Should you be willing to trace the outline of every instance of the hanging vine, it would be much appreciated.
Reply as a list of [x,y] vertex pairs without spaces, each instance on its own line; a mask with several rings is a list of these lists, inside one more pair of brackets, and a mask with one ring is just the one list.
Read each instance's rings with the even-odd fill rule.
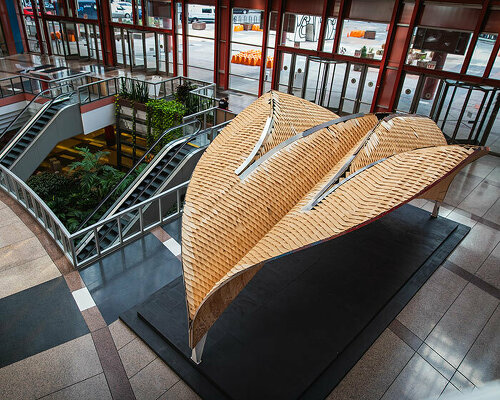
[[[161,135],[166,130],[182,123],[182,120],[186,113],[186,107],[181,103],[174,100],[170,101],[166,101],[162,99],[155,99],[150,101],[146,104],[147,108],[147,144],[149,149]],[[179,128],[168,133],[155,148],[152,152],[156,153],[169,142],[181,136],[183,130]]]

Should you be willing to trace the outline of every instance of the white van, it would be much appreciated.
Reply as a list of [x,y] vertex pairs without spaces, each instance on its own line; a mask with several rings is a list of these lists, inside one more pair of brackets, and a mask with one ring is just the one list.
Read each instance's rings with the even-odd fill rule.
[[211,6],[193,5],[188,5],[188,23],[197,22],[208,22],[215,23],[215,7]]

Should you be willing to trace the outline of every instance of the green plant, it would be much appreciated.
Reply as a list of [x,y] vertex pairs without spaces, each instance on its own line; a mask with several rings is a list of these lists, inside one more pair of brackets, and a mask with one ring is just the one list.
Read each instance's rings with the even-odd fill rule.
[[[183,118],[186,114],[186,107],[181,103],[177,101],[166,101],[162,99],[153,99],[146,104],[147,108],[147,143],[149,148],[155,143],[164,131],[182,123]],[[152,151],[156,153],[169,142],[181,136],[183,131],[180,129],[170,131]]]
[[122,98],[141,103],[146,103],[149,99],[149,93],[147,83],[133,80],[129,80],[130,84],[130,89],[127,85],[127,78],[122,78],[121,83],[121,88],[119,94],[121,98]]
[[367,50],[366,46],[363,46],[361,49],[361,58],[366,58],[367,54]]
[[31,176],[27,181],[28,186],[46,202],[52,200],[56,194],[64,195],[70,193],[74,190],[76,184],[73,178],[63,174],[48,172],[44,172]]
[[101,159],[109,152],[100,151],[93,153],[87,148],[76,147],[82,157],[82,161],[76,161],[70,164],[70,170],[78,181],[83,195],[95,197],[99,202],[118,182],[123,176],[123,173],[111,166],[104,164]]

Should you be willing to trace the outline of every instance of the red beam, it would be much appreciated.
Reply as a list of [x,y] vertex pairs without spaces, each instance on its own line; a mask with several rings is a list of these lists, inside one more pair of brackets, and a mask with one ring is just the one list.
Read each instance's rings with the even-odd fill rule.
[[380,87],[383,82],[383,77],[386,72],[387,62],[388,64],[388,56],[392,49],[393,41],[396,29],[396,25],[398,18],[399,20],[400,13],[403,8],[403,4],[402,0],[396,0],[396,3],[394,5],[390,23],[388,35],[385,43],[384,52],[381,62],[378,76],[371,107],[370,112],[374,112],[375,108],[378,98]]
[[467,51],[460,73],[465,74],[467,70],[470,63],[471,59],[473,53],[480,33],[486,21],[487,10],[488,10],[490,0],[484,0],[484,1],[480,15],[477,21],[475,29]]
[[142,16],[142,24],[143,26],[147,26],[147,22],[146,7],[146,0],[142,0],[141,2]]
[[265,76],[265,72],[267,56],[267,50],[268,34],[270,14],[270,0],[265,0],[264,21],[263,28],[263,32],[261,52],[262,55],[261,60],[259,79],[258,96],[261,96],[263,93],[264,82]]
[[438,70],[429,70],[425,68],[408,65],[403,66],[404,71],[415,74],[424,74],[427,76],[434,77],[440,79],[444,79],[457,80],[462,82],[475,84],[495,87],[496,88],[500,88],[500,80],[486,78],[462,74],[453,72]]

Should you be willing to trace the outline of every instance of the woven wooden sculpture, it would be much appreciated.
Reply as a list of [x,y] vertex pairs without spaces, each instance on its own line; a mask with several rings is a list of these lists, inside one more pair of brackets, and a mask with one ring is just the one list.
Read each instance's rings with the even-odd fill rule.
[[235,118],[210,145],[195,168],[186,196],[182,226],[182,259],[189,318],[189,335],[191,349],[197,345],[224,310],[266,262],[276,257],[341,235],[367,224],[416,197],[442,201],[455,174],[464,166],[487,152],[485,148],[468,148],[447,144],[443,134],[431,119],[410,115],[393,115],[380,120],[373,114],[352,116],[340,118],[328,110],[299,98],[278,92],[270,92],[257,100]]

